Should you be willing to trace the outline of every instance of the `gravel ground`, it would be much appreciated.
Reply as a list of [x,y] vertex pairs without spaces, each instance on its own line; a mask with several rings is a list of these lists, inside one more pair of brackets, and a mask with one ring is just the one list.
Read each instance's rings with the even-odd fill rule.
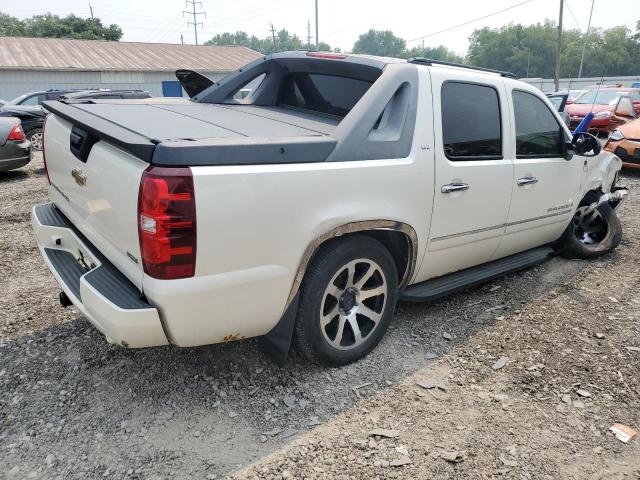
[[[637,196],[625,205],[622,215],[626,234],[624,244],[612,255],[588,263],[582,273],[564,281],[522,307],[499,316],[496,322],[462,342],[444,357],[393,386],[382,391],[250,467],[232,474],[233,479],[385,479],[389,478],[442,479],[640,479],[640,437],[623,444],[608,429],[617,422],[640,431],[640,297],[640,220]],[[635,188],[639,187],[638,175],[624,179]],[[512,285],[524,279],[513,278]]]
[[[406,377],[425,368],[440,370],[449,364],[455,379],[461,362],[480,367],[495,356],[498,343],[513,351],[512,337],[523,341],[522,325],[535,313],[548,324],[545,312],[559,298],[580,302],[584,292],[569,285],[578,282],[585,267],[624,283],[627,293],[639,276],[630,277],[621,259],[637,257],[638,218],[629,214],[639,204],[634,197],[622,208],[627,237],[619,252],[595,263],[554,259],[543,265],[435,303],[424,305],[400,304],[394,324],[379,347],[361,363],[330,371],[308,365],[292,354],[285,369],[273,366],[257,349],[254,340],[192,349],[167,348],[128,350],[108,344],[78,313],[58,306],[56,284],[39,257],[29,223],[30,206],[46,200],[46,181],[39,158],[18,172],[0,174],[0,228],[7,233],[0,238],[0,270],[5,292],[0,299],[0,478],[85,479],[92,478],[165,479],[220,478],[263,457],[287,465],[290,450],[268,456],[296,438],[306,439],[309,430],[335,435],[336,422],[357,421],[359,410],[370,401],[381,408],[390,392],[405,393]],[[430,412],[450,415],[459,399],[448,390],[452,405],[424,411],[416,426],[422,427]],[[510,365],[499,372],[507,386],[519,385],[517,368]],[[553,388],[571,388],[572,373],[558,369]],[[445,438],[471,439],[471,430],[451,430],[450,426],[439,432]],[[553,334],[568,341],[580,333],[566,323]],[[477,350],[479,339],[501,327],[502,336]],[[624,350],[600,360],[614,359],[622,372],[636,364],[618,365],[629,356]],[[264,464],[269,475],[240,470],[239,477],[274,475],[280,467]],[[611,408],[623,408],[622,395],[612,392]],[[601,310],[586,310],[584,321],[596,321]],[[410,470],[431,472],[432,477],[453,472],[441,465],[441,470]],[[624,179],[638,190],[640,177],[629,175]],[[486,427],[477,427],[482,436],[501,435]],[[387,477],[384,471],[364,470],[371,476]],[[511,430],[521,429],[518,418],[511,418]],[[361,478],[348,464],[343,472]],[[530,418],[526,421],[538,427],[544,420]],[[415,429],[424,436],[433,435],[433,430]],[[468,418],[468,424],[483,420],[481,415]],[[390,404],[400,412],[405,400]],[[636,369],[635,381],[626,379],[633,389],[639,376]],[[481,383],[483,370],[472,376]],[[426,465],[414,459],[413,469]],[[472,377],[464,375],[463,385],[468,385]],[[526,352],[524,341],[516,352]],[[594,299],[588,307],[601,307]],[[459,465],[474,465],[467,459]]]

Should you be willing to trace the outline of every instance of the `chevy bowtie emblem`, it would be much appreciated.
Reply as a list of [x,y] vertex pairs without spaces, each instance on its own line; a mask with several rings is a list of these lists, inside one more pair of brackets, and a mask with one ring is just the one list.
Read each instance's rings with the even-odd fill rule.
[[75,180],[75,181],[78,185],[82,187],[86,186],[87,176],[83,172],[81,168],[77,166],[74,166],[71,171],[71,174]]

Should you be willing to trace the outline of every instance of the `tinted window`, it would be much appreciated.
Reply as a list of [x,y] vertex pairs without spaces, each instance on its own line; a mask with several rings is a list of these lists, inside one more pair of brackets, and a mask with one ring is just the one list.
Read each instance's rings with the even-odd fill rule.
[[373,83],[355,78],[321,74],[295,73],[288,76],[283,83],[280,104],[304,109],[335,116],[344,117],[360,99]]
[[516,130],[516,154],[517,158],[528,157],[549,157],[562,156],[564,152],[564,130],[559,124],[545,103],[535,95],[519,91],[514,91],[513,96]]
[[442,88],[442,116],[444,149],[447,157],[453,160],[473,160],[502,158],[502,147],[499,96],[494,88],[480,85],[454,82],[446,82]]

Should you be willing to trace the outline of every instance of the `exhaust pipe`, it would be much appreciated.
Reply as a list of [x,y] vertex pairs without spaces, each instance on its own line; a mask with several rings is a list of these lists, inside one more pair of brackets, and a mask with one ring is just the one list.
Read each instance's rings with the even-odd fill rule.
[[71,306],[72,302],[68,296],[64,291],[60,291],[59,295],[59,299],[61,306],[65,308]]

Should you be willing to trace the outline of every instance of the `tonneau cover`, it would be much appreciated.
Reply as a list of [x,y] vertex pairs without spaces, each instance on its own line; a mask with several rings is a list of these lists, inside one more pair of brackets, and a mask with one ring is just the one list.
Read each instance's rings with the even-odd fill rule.
[[262,107],[246,105],[229,105],[198,103],[178,100],[174,102],[160,101],[104,101],[96,100],[89,103],[77,103],[45,102],[45,107],[57,115],[88,132],[94,137],[108,141],[150,163],[164,165],[218,165],[268,163],[298,163],[324,161],[337,143],[329,135],[338,123],[337,119],[320,117],[281,107]]

